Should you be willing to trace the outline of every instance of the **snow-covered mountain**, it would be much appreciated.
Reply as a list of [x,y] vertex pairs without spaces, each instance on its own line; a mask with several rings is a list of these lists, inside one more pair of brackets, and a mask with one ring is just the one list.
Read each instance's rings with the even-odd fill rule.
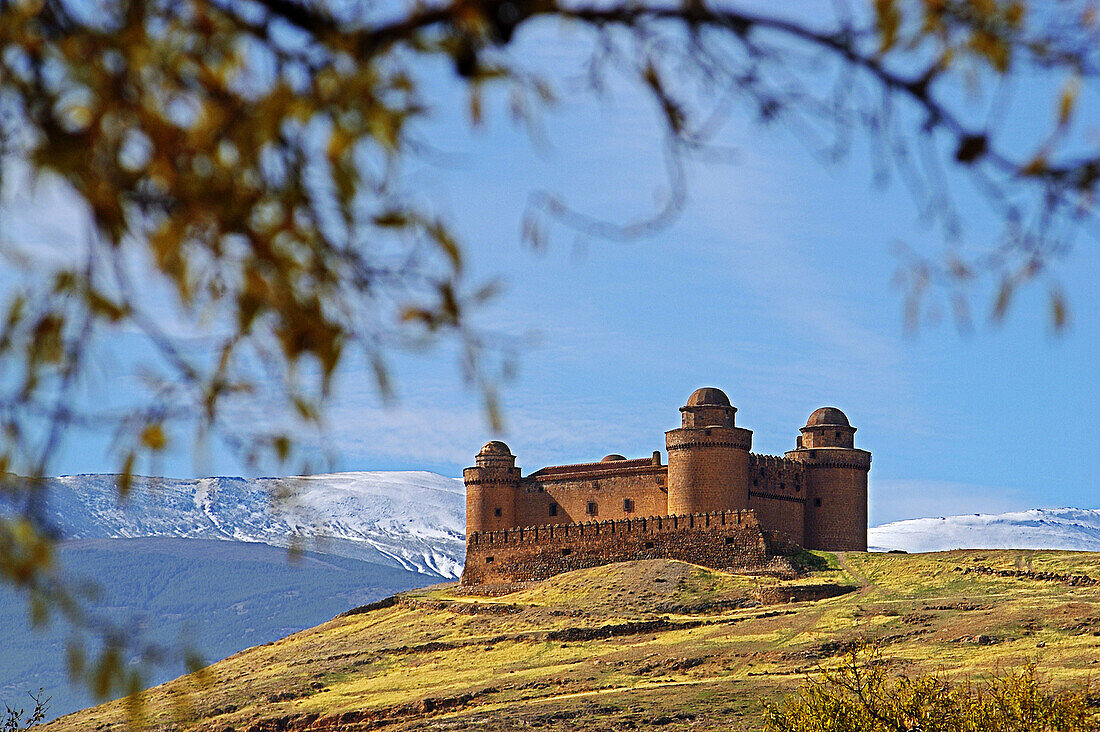
[[[289,478],[241,478],[221,477],[197,479],[137,478],[128,499],[118,500],[115,475],[77,475],[49,479],[49,513],[65,539],[163,537],[217,539],[290,546],[377,563],[451,580],[460,576],[464,557],[464,490],[463,481],[420,470],[339,473]],[[1065,508],[903,520],[868,529],[871,550],[939,551],[960,548],[1039,548],[1100,551],[1100,510]]]
[[868,542],[872,551],[902,550],[910,552],[924,552],[957,549],[1009,548],[1016,549],[1052,549],[1090,551],[1100,551],[1100,509],[1059,508],[1055,509],[1037,509],[999,514],[977,514],[945,517],[912,519],[893,522],[869,529]]
[[290,546],[388,565],[448,579],[460,576],[464,558],[465,524],[465,493],[462,481],[423,471],[341,473],[290,478],[265,478],[251,479],[224,477],[196,479],[136,478],[130,495],[120,502],[114,475],[75,475],[49,479],[48,512],[65,539],[163,537],[216,539]]

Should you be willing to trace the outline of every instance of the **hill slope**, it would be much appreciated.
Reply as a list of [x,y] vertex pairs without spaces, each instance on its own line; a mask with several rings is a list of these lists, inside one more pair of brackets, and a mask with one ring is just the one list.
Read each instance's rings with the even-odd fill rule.
[[[362,730],[384,725],[391,729],[636,729],[746,730],[759,727],[763,699],[774,698],[798,684],[801,677],[863,638],[879,639],[890,662],[901,671],[938,668],[978,675],[1036,658],[1057,684],[1084,680],[1100,666],[1100,555],[1079,553],[996,551],[970,551],[920,555],[859,554],[823,555],[821,569],[796,581],[736,576],[671,561],[630,562],[565,574],[500,597],[470,598],[449,584],[407,593],[393,602],[365,608],[269,645],[248,650],[209,668],[211,684],[199,691],[190,677],[153,689],[148,696],[149,717],[158,729],[231,730]],[[122,730],[126,713],[117,702],[57,720],[46,730]],[[172,709],[183,692],[194,707],[187,719],[175,719]],[[857,590],[817,601],[799,599],[846,589]]]

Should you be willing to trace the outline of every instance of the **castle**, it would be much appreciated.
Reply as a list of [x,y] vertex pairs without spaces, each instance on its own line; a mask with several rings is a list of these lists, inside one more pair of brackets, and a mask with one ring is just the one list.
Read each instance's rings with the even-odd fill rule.
[[676,558],[718,568],[758,565],[777,552],[776,543],[793,543],[809,549],[866,551],[867,479],[872,455],[854,447],[854,429],[841,410],[827,406],[812,412],[793,449],[781,457],[751,453],[752,431],[735,425],[736,409],[719,388],[697,389],[680,409],[683,426],[666,432],[667,465],[662,465],[659,450],[651,458],[629,459],[614,453],[597,462],[544,468],[523,477],[508,446],[498,440],[487,443],[476,456],[475,466],[464,470],[467,499],[467,547],[464,585],[541,578],[563,571],[633,558]]

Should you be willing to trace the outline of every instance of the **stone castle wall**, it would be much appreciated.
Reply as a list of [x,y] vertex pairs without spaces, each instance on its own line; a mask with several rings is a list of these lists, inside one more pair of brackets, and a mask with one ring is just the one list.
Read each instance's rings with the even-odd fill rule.
[[672,558],[719,569],[741,569],[763,566],[769,558],[768,544],[754,513],[744,510],[675,516],[663,516],[558,525],[537,526],[471,534],[467,537],[466,562],[461,583],[470,585],[544,579],[562,572],[626,560]]
[[751,431],[740,428],[723,426],[672,430],[666,433],[666,447],[669,457],[669,494],[668,509],[670,513],[679,514],[746,508],[748,504],[746,487],[751,439]]
[[762,526],[785,534],[793,541],[800,545],[805,544],[805,472],[802,464],[789,459],[766,455],[751,454],[749,468],[748,505],[755,511]]
[[835,551],[867,551],[866,535],[868,502],[867,479],[870,454],[859,450],[812,450],[805,468],[808,477],[804,544],[809,547]]
[[662,465],[657,456],[652,458],[562,466],[540,470],[522,479],[517,498],[518,527],[663,515],[667,515],[667,467]]

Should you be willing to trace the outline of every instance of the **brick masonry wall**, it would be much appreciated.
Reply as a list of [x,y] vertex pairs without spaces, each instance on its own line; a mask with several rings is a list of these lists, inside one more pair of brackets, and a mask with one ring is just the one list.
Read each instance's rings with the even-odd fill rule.
[[520,471],[516,468],[496,468],[472,467],[464,470],[464,477],[466,485],[467,532],[497,530],[517,525],[519,519],[516,510],[516,500],[520,478]]
[[749,506],[755,512],[762,527],[771,530],[781,532],[800,545],[805,545],[804,524],[804,503],[797,501],[788,501],[750,493]]
[[[517,499],[518,526],[536,526],[540,525],[667,515],[667,466],[651,465],[626,468],[620,471],[600,470],[563,475],[530,476],[522,480]],[[596,514],[588,513],[588,503],[595,503]],[[550,513],[551,504],[558,506],[556,516]],[[626,511],[626,500],[631,501],[632,511]]]
[[766,494],[784,499],[804,501],[805,497],[804,491],[805,471],[803,463],[785,458],[770,455],[750,454],[749,459],[749,485],[747,489],[751,492]]
[[807,468],[807,489],[805,545],[810,548],[832,551],[867,551],[867,470],[849,467],[813,466]]
[[754,510],[763,528],[782,532],[799,545],[804,544],[804,505],[805,501],[804,480],[805,475],[803,463],[774,456],[751,454],[749,468],[750,483],[748,487],[750,508]]
[[748,568],[765,564],[768,558],[768,545],[753,512],[745,510],[683,516],[671,516],[538,527],[472,534],[468,536],[462,584],[466,585],[543,579],[565,571],[636,559],[673,558],[718,569]]
[[668,511],[672,514],[688,514],[702,512],[743,509],[748,507],[748,469],[751,434],[749,430],[733,427],[696,428],[666,431],[666,442],[669,458],[668,486],[669,490]]

